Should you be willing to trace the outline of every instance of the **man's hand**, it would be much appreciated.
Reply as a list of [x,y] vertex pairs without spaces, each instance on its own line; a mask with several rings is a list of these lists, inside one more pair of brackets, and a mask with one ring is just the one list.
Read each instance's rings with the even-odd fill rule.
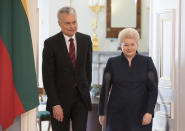
[[145,113],[145,115],[143,117],[142,125],[145,126],[143,125],[147,125],[151,123],[152,119],[152,114],[148,113]]
[[99,122],[101,126],[103,126],[105,121],[105,116],[99,116]]
[[53,108],[53,117],[57,120],[61,122],[63,121],[63,116],[64,118],[63,111],[63,110],[61,106],[59,105],[55,105],[57,106],[53,106],[52,110]]

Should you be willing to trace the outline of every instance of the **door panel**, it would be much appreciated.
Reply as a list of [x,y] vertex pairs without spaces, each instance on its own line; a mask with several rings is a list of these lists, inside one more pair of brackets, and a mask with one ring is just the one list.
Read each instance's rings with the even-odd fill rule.
[[149,53],[150,55],[153,59],[157,69],[159,80],[159,92],[156,106],[155,111],[155,116],[153,122],[153,131],[177,131],[174,128],[173,124],[174,120],[174,102],[175,88],[176,88],[174,84],[175,79],[175,74],[174,72],[176,67],[175,62],[175,46],[176,42],[175,38],[176,28],[176,21],[177,23],[176,15],[178,4],[177,0],[171,1],[173,0],[162,0],[164,1],[156,0],[151,0],[150,17],[150,36]]

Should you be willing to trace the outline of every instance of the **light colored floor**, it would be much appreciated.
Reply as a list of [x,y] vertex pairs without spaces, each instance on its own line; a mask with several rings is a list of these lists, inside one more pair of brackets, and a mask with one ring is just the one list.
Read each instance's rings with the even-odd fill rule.
[[[48,123],[49,122],[46,121],[42,122],[42,131],[48,131]],[[37,130],[39,131],[39,127],[37,123]],[[51,127],[50,126],[50,131],[52,131]]]

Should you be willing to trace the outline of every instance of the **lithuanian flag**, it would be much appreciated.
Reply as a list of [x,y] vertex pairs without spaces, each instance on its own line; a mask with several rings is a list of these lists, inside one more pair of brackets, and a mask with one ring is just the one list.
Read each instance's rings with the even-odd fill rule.
[[0,124],[4,130],[7,128],[13,123],[15,117],[21,114],[34,108],[39,105],[38,96],[37,85],[35,68],[31,36],[29,24],[27,15],[29,14],[26,7],[26,0],[0,0]]

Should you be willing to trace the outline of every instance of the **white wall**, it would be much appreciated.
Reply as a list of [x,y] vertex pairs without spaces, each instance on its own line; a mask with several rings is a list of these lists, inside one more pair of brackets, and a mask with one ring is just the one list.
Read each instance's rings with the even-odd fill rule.
[[[57,22],[57,18],[56,16],[58,9],[64,6],[69,6],[69,0],[40,0],[43,4],[41,8],[43,8],[44,12],[40,14],[40,18],[41,17],[46,20],[44,24],[42,22],[43,27],[44,27],[48,26],[48,30],[46,31],[47,28],[45,28],[45,31],[40,30],[40,32],[43,32],[44,34],[48,33],[48,36],[51,36],[55,34],[60,31],[60,29]],[[92,27],[93,22],[95,17],[95,15],[88,6],[88,0],[72,0],[72,6],[76,9],[78,17],[78,31],[84,33],[88,34],[92,37],[93,32]],[[99,15],[98,26],[97,32],[99,41],[99,47],[101,51],[113,51],[117,50],[119,41],[116,39],[107,39],[106,36],[106,10],[105,7]],[[139,51],[148,51],[148,34],[149,12],[146,7],[146,1],[148,0],[142,0],[142,13],[141,38],[140,42]],[[44,36],[41,36],[40,40],[41,44],[45,38]]]
[[39,56],[38,67],[39,65],[38,79],[39,85],[37,86],[42,87],[43,87],[42,82],[42,53],[44,42],[45,39],[48,38],[49,34],[49,13],[50,9],[48,8],[49,6],[49,0],[38,0],[39,16],[39,46],[38,44],[39,48],[39,53],[38,51]]
[[180,58],[179,56],[180,67],[178,71],[179,75],[179,80],[177,77],[177,79],[179,83],[179,88],[178,93],[180,93],[176,96],[178,97],[176,100],[178,104],[177,105],[177,112],[176,110],[178,118],[177,121],[177,128],[178,130],[176,131],[184,131],[185,127],[185,123],[184,125],[185,119],[185,94],[184,96],[185,92],[185,79],[184,81],[185,75],[185,36],[184,38],[185,34],[185,10],[184,6],[185,4],[185,0],[180,0],[180,17],[181,21],[179,22],[180,34],[179,36],[180,40],[179,51],[180,49]]
[[141,0],[142,5],[141,10],[142,8],[141,15],[141,38],[139,47],[139,51],[148,52],[149,52],[149,48],[148,50],[149,46],[149,9],[147,9],[147,0]]

